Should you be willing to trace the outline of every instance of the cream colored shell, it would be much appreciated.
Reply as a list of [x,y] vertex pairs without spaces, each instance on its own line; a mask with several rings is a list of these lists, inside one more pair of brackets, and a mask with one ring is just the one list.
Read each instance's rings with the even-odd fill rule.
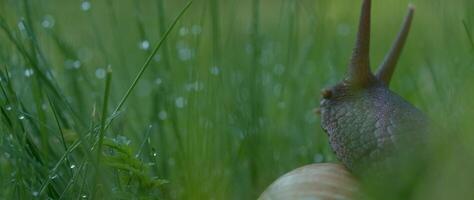
[[313,164],[301,167],[290,172],[280,177],[265,190],[260,197],[259,200],[352,200],[358,193],[358,183],[342,164],[325,163],[323,164]]

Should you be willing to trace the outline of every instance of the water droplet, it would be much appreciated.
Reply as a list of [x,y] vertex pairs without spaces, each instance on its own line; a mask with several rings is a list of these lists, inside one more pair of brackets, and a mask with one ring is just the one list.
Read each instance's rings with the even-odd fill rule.
[[161,120],[166,120],[168,116],[166,111],[160,111],[158,115]]
[[202,31],[202,29],[200,25],[193,25],[191,29],[192,34],[195,35],[199,35]]
[[46,15],[45,17],[44,15],[42,22],[41,20],[41,25],[42,27],[47,29],[52,28],[54,27],[55,23],[55,22],[54,18],[50,15]]
[[47,110],[48,106],[46,103],[43,103],[41,106],[42,110]]
[[211,67],[210,71],[211,73],[212,74],[216,76],[219,75],[220,71],[220,68],[217,66],[213,66],[215,67]]
[[144,50],[148,50],[150,48],[150,44],[149,41],[145,40],[144,40],[140,42],[139,45],[140,49]]
[[27,77],[31,77],[34,73],[34,70],[32,69],[27,69],[24,71],[24,75]]
[[195,91],[197,92],[203,89],[204,87],[202,83],[198,81],[191,83],[185,85],[185,90],[190,91]]
[[182,97],[178,97],[177,99],[176,97],[175,104],[177,108],[183,108],[185,106],[186,102],[186,100]]
[[39,192],[35,191],[34,192],[33,190],[32,195],[35,197],[39,196]]
[[155,152],[151,155],[153,155],[153,157],[157,157],[158,154]]
[[180,60],[185,61],[190,60],[192,58],[193,54],[191,50],[192,49],[186,48],[179,48],[178,51],[178,55],[180,59]]
[[77,166],[73,164],[72,164],[70,167],[70,169],[73,169]]
[[25,116],[21,115],[17,118],[20,120],[24,120],[25,118]]
[[83,199],[86,199],[87,197],[88,196],[84,194],[80,197]]
[[160,78],[156,78],[155,83],[157,85],[161,85],[162,83],[162,79]]
[[91,8],[91,3],[88,1],[83,1],[81,4],[81,10],[85,11],[89,11]]
[[9,105],[4,108],[8,111],[11,111],[13,109],[12,106]]
[[183,27],[180,28],[179,32],[180,36],[186,36],[189,32],[188,28],[183,26]]
[[73,68],[78,69],[81,67],[81,62],[78,60],[77,60],[73,62],[72,65]]
[[66,60],[65,63],[66,68],[71,69],[78,69],[80,68],[82,64],[81,61],[77,60]]
[[98,68],[95,73],[95,74],[98,79],[102,79],[105,78],[106,74],[106,72],[104,68]]
[[120,135],[116,136],[118,137],[113,138],[113,141],[118,144],[124,145],[128,145],[127,146],[131,143],[131,140],[124,136]]
[[56,179],[58,176],[57,174],[53,174],[55,175],[51,175],[48,177],[52,180]]
[[24,20],[20,20],[20,22],[18,24],[18,29],[21,31],[25,31],[26,29],[26,27],[23,21]]

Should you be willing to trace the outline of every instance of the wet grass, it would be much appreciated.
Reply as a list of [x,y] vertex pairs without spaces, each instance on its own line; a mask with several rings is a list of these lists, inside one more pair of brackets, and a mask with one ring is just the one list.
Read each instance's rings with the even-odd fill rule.
[[[195,1],[183,15],[181,11],[189,5],[187,1],[116,1],[4,0],[0,5],[0,199],[148,199],[255,199],[275,178],[292,169],[310,163],[335,161],[313,109],[318,106],[319,90],[334,83],[343,76],[354,41],[360,2],[343,0],[326,1],[212,0]],[[470,121],[474,118],[474,58],[474,16],[470,11],[474,4],[467,0],[416,0],[411,2],[417,6],[413,28],[392,84],[393,89],[429,115],[441,131],[433,136],[435,145],[427,175],[421,179],[413,199],[466,199],[472,195],[474,158],[474,127]],[[372,57],[373,68],[382,60],[399,28],[409,1],[374,2]]]

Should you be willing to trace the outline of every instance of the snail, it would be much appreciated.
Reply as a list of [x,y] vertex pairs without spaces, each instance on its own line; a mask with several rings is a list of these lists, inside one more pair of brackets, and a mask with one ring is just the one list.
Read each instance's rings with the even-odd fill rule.
[[[341,164],[315,164],[302,167],[283,176],[271,185],[259,199],[297,199],[291,195],[296,195],[302,199],[354,199],[349,196],[357,194],[358,181],[354,181],[365,177],[383,177],[383,173],[397,175],[396,170],[405,170],[407,167],[395,167],[395,164],[409,162],[402,162],[404,158],[416,157],[427,138],[429,123],[427,116],[407,101],[389,89],[390,81],[407,38],[415,10],[414,6],[410,5],[402,27],[391,49],[375,74],[371,72],[369,59],[371,8],[371,0],[363,0],[359,28],[355,45],[345,78],[333,87],[323,90],[321,94],[322,98],[318,112],[321,116],[321,126],[328,135],[330,146]],[[346,192],[349,187],[351,192]]]
[[282,176],[269,186],[264,193],[260,196],[259,200],[275,200],[322,199],[330,199],[347,200],[351,199],[357,195],[359,190],[357,181],[347,170],[343,165],[332,163],[323,163],[321,164],[313,164],[298,168]]

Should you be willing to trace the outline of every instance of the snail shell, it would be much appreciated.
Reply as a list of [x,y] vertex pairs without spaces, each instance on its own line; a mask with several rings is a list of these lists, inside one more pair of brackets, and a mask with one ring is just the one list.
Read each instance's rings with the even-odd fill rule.
[[265,190],[260,197],[259,200],[296,200],[300,199],[309,200],[350,200],[355,199],[359,189],[357,182],[350,172],[341,164],[329,163],[322,164],[313,164],[304,166],[296,169],[280,177]]

